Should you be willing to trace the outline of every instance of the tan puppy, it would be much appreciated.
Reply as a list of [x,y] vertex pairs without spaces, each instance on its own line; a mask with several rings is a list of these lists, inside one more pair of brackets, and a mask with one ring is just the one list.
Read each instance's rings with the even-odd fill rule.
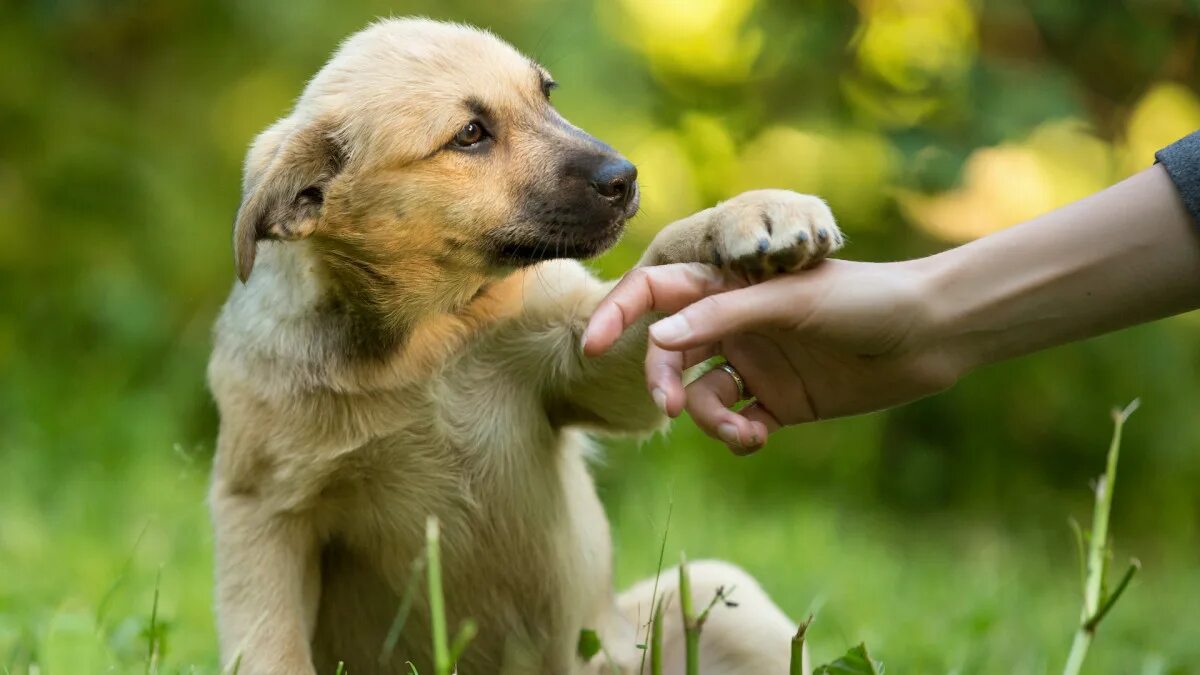
[[[248,154],[234,241],[239,278],[218,321],[209,378],[220,409],[221,428],[210,499],[216,533],[218,615],[222,657],[245,673],[331,673],[340,659],[354,675],[430,670],[428,606],[419,596],[393,654],[380,653],[422,542],[427,515],[441,519],[450,626],[472,617],[480,630],[458,665],[463,674],[613,672],[600,656],[585,665],[576,654],[580,629],[596,628],[620,673],[636,671],[635,620],[649,617],[649,585],[615,599],[611,588],[609,529],[587,469],[589,446],[581,428],[645,434],[665,423],[643,387],[644,324],[634,328],[604,358],[581,358],[580,331],[607,288],[571,259],[592,256],[612,245],[637,207],[636,169],[612,149],[569,124],[549,104],[550,74],[494,36],[473,28],[424,20],[387,20],[350,37],[308,85],[292,112],[259,135]],[[667,228],[647,253],[647,262],[701,261],[775,271],[813,263],[842,241],[822,201],[778,190],[742,196]],[[706,600],[718,585],[736,585],[737,609],[716,609],[704,635],[706,673],[784,674],[792,625],[743,572],[722,563],[698,563],[694,570],[697,600]],[[673,672],[682,672],[678,624],[667,627]]]

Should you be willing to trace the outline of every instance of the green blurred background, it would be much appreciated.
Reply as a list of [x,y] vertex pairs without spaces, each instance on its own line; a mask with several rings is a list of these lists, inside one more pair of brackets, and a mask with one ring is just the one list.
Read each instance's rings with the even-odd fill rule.
[[[421,14],[485,25],[549,67],[562,84],[554,99],[566,117],[622,150],[641,167],[645,205],[619,248],[594,264],[607,277],[626,270],[662,224],[745,189],[777,186],[824,195],[852,240],[845,257],[883,260],[926,254],[1011,224],[1087,194],[1152,163],[1154,150],[1200,126],[1200,4],[1195,0],[1083,2],[644,0],[466,2],[109,0],[8,1],[0,5],[0,666],[10,673],[142,672],[149,631],[166,640],[161,672],[216,672],[205,486],[218,419],[203,380],[213,318],[233,280],[229,227],[238,202],[240,160],[253,135],[281,115],[340,39],[381,15]],[[682,420],[669,435],[638,445],[615,441],[596,475],[614,527],[620,583],[653,574],[669,503],[674,505],[666,551],[733,559],[755,574],[793,617],[818,612],[811,639],[819,660],[863,639],[894,673],[1040,673],[1060,670],[1078,613],[1081,585],[1067,518],[1090,514],[1089,481],[1102,470],[1111,406],[1141,396],[1145,405],[1130,422],[1114,511],[1117,564],[1137,554],[1145,569],[1101,630],[1089,669],[1117,673],[1200,672],[1200,316],[1192,314],[979,371],[944,395],[893,412],[811,426],[779,434],[762,454],[738,460]]]

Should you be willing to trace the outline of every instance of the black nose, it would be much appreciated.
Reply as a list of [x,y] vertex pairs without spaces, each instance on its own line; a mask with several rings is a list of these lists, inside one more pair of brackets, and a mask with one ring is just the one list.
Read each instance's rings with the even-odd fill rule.
[[637,168],[630,162],[623,158],[617,157],[606,161],[595,171],[590,180],[591,185],[602,197],[613,202],[622,204],[628,201],[634,190],[637,176]]

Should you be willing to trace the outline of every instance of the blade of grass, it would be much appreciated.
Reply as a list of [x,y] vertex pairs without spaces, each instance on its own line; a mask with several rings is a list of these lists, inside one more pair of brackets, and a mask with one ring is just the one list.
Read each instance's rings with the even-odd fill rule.
[[806,636],[807,631],[813,620],[813,616],[811,613],[806,620],[800,623],[796,633],[791,642],[791,647],[789,667],[789,675],[807,675],[803,669],[803,655]]
[[146,521],[141,529],[119,573],[102,597],[98,604],[96,612],[96,619],[97,625],[103,627],[109,605],[116,593],[127,577],[135,559],[137,551],[152,521]]
[[381,649],[378,659],[379,665],[387,665],[390,660],[412,607],[421,578],[425,574],[426,554],[423,549],[411,566],[409,579],[406,589]]
[[712,610],[719,602],[731,607],[737,605],[728,598],[735,587],[726,590],[723,585],[717,588],[711,600],[698,615],[694,610],[694,604],[691,591],[691,582],[685,554],[681,552],[681,562],[679,566],[679,588],[680,602],[685,634],[686,675],[699,675],[700,669],[699,643],[702,629]]
[[161,566],[157,573],[152,604],[152,608],[148,633],[148,649],[146,670],[145,672],[149,675],[158,671],[157,662],[158,658],[157,641],[157,613],[159,600],[161,579]]
[[477,633],[477,626],[475,622],[471,620],[466,620],[461,626],[450,645],[450,657],[451,663],[456,663],[467,646]]
[[1135,558],[1131,562],[1125,573],[1117,586],[1093,617],[1085,624],[1084,628],[1094,632],[1096,628],[1124,592],[1129,583],[1141,566],[1140,561]]
[[736,587],[731,585],[727,590],[724,586],[720,586],[716,590],[713,597],[703,611],[697,616],[696,621],[697,627],[702,629],[711,611],[718,602],[730,607],[736,607],[736,603],[729,599]]
[[448,644],[444,603],[440,565],[440,534],[438,520],[433,516],[429,516],[426,525],[426,542],[427,572],[435,675],[450,675],[452,666]]
[[649,644],[651,667],[651,675],[663,675],[663,614],[665,607],[665,598],[660,597],[654,610],[651,623],[651,631]]
[[696,620],[691,591],[690,577],[688,572],[686,555],[681,552],[681,561],[679,567],[679,587],[680,605],[685,635],[685,643],[686,675],[699,675],[700,667],[699,646],[700,628]]
[[1100,621],[1120,595],[1136,571],[1137,565],[1133,565],[1127,572],[1116,592],[1107,598],[1103,593],[1109,548],[1108,526],[1116,480],[1123,426],[1131,414],[1138,408],[1140,401],[1136,399],[1123,409],[1113,411],[1114,429],[1107,457],[1105,474],[1098,478],[1095,487],[1093,519],[1088,548],[1083,606],[1080,620],[1064,670],[1064,675],[1078,675],[1081,671],[1083,663]]
[[1079,580],[1081,592],[1086,588],[1086,567],[1087,555],[1085,543],[1085,536],[1081,526],[1074,517],[1068,517],[1068,523],[1072,530],[1076,544],[1079,569]]
[[[665,551],[673,510],[673,485],[668,502],[668,509],[662,537],[660,544],[660,549],[651,597],[651,609],[655,607],[658,600],[659,583],[665,558]],[[646,649],[643,650],[638,671],[639,675],[645,673]],[[651,637],[653,616],[647,626],[647,634],[644,643],[648,649]]]

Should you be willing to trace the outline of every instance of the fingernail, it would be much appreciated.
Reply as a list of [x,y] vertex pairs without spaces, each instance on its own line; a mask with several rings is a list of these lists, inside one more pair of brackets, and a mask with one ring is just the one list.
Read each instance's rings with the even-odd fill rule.
[[667,411],[667,393],[661,389],[656,387],[653,390],[651,394],[656,405],[663,414],[669,414]]
[[657,322],[651,325],[650,329],[650,333],[654,340],[658,342],[673,342],[686,338],[691,332],[690,326],[686,318],[681,315],[673,315]]
[[753,454],[762,448],[766,442],[766,436],[758,431],[757,430],[752,432],[750,441],[750,445],[746,448],[745,455]]
[[741,446],[736,426],[730,423],[725,423],[718,426],[718,435],[726,444],[740,448]]

